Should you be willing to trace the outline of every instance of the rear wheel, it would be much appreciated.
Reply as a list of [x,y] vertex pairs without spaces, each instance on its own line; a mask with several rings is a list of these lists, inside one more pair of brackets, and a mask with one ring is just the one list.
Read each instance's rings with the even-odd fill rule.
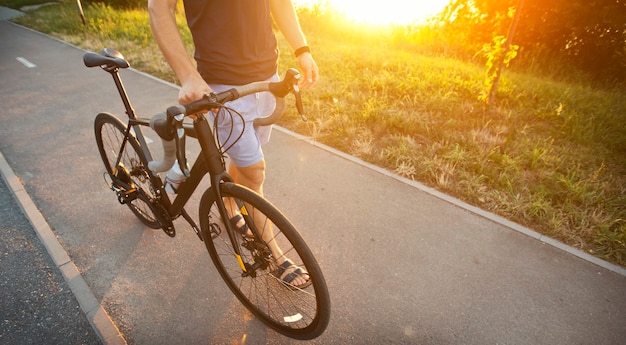
[[[218,209],[218,203],[211,188],[205,192],[200,203],[200,223],[205,244],[218,271],[231,290],[244,305],[263,322],[276,331],[286,336],[297,339],[312,339],[323,333],[328,324],[330,316],[330,300],[325,280],[318,264],[311,251],[296,229],[278,209],[261,196],[249,189],[232,183],[221,183],[219,188],[229,219],[240,213],[254,234],[254,240],[233,229],[234,234],[229,235]],[[302,288],[295,287],[280,279],[289,275],[277,265],[283,262],[287,259],[308,274],[310,285]],[[236,255],[235,246],[241,253],[241,261]],[[235,238],[234,244],[229,238]]]
[[117,159],[125,136],[126,126],[123,122],[113,115],[105,113],[99,113],[95,120],[95,133],[97,145],[106,169],[113,182],[112,187],[125,189],[126,193],[119,193],[127,196],[118,196],[121,202],[125,203],[131,210],[146,226],[156,229],[163,227],[154,213],[152,204],[155,197],[155,190],[152,186],[147,170],[147,160],[143,154],[137,141],[134,137],[129,138],[121,155],[120,164],[116,166]]

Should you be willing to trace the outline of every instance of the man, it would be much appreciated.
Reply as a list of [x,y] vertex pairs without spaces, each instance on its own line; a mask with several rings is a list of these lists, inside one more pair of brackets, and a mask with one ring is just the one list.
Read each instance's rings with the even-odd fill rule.
[[[318,81],[318,69],[302,32],[291,0],[183,0],[187,22],[194,40],[196,67],[185,48],[176,24],[175,15],[177,0],[149,0],[150,25],[154,36],[162,52],[181,84],[178,102],[184,104],[200,99],[207,93],[224,91],[234,85],[243,85],[251,82],[277,79],[276,73],[278,56],[276,39],[272,30],[272,17],[297,56],[297,63],[304,77],[299,84],[302,89],[308,89]],[[247,125],[238,127],[236,123],[218,127],[228,127],[225,134],[218,134],[218,138],[223,141],[227,140],[231,125],[235,125],[234,132],[245,127],[242,137],[228,152],[230,159],[229,173],[237,183],[244,185],[262,194],[265,175],[265,160],[260,146],[269,140],[271,128],[266,127],[254,128],[251,123],[256,117],[270,115],[275,105],[273,97],[268,93],[249,95],[228,105],[243,115]],[[287,283],[298,287],[308,283],[308,275],[285,259],[280,259],[280,265]],[[248,231],[240,215],[235,215],[231,220],[245,235]],[[274,256],[278,259],[283,253],[273,245]],[[219,121],[231,121],[228,117],[223,116]],[[221,142],[227,147],[231,143]]]

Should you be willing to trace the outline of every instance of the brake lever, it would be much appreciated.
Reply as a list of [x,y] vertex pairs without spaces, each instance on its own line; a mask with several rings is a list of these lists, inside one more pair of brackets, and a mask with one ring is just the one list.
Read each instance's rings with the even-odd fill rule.
[[293,88],[293,93],[295,97],[296,103],[296,107],[298,112],[301,117],[302,121],[305,122],[308,120],[304,113],[303,107],[302,100],[299,88],[297,84],[294,84],[292,90]]
[[298,83],[301,76],[300,72],[293,68],[287,70],[285,78],[286,80],[290,81],[291,84],[289,88],[295,97],[297,110],[302,119],[302,121],[306,122],[307,118],[304,114],[302,100]]
[[185,131],[183,127],[184,114],[179,114],[174,116],[175,136],[177,150],[176,154],[178,163],[181,170],[186,177],[190,177],[190,170],[186,159],[185,148]]

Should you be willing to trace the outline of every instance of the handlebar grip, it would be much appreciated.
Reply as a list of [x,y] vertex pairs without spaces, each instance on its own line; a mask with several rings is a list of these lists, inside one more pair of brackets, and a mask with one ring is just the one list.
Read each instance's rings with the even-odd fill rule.
[[155,173],[167,171],[171,169],[176,160],[176,144],[174,140],[167,141],[162,139],[163,153],[163,159],[158,161],[150,161],[148,164],[148,168]]
[[168,119],[166,113],[160,112],[162,113],[155,114],[150,120],[150,126],[162,139],[166,141],[170,141],[174,139],[174,133],[173,128],[169,122],[168,124]]
[[171,122],[171,119],[178,115],[182,114],[185,115],[187,114],[187,106],[183,105],[177,105],[173,106],[170,106],[166,111],[168,122]]
[[276,106],[272,114],[268,116],[264,117],[259,117],[255,119],[253,123],[255,127],[262,126],[268,126],[278,121],[282,116],[284,112],[285,107],[285,103],[286,103],[284,98],[276,97]]

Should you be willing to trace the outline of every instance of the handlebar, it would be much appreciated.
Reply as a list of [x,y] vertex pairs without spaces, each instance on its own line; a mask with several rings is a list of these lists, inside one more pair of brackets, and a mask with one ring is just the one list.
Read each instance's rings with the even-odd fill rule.
[[[226,91],[216,94],[210,94],[199,100],[185,105],[181,105],[173,106],[167,109],[168,118],[181,114],[185,116],[208,110],[217,107],[221,107],[224,103],[235,100],[250,94],[261,92],[270,92],[279,99],[283,98],[289,93],[294,93],[296,100],[296,106],[300,115],[306,120],[303,111],[302,103],[297,83],[300,77],[300,73],[294,68],[287,70],[285,76],[281,82],[256,82],[241,86],[238,86]],[[261,118],[260,123],[255,122],[255,125],[268,125],[276,122],[277,118],[270,121],[268,118],[272,117],[275,113],[267,117]]]
[[183,127],[184,117],[217,108],[223,107],[224,103],[235,100],[248,95],[260,92],[271,92],[276,98],[276,107],[273,113],[266,117],[254,119],[254,126],[266,126],[275,123],[283,114],[285,105],[284,97],[291,92],[295,95],[297,109],[303,121],[307,120],[303,112],[303,107],[298,85],[300,74],[295,68],[288,69],[282,81],[276,82],[256,82],[232,88],[223,92],[205,95],[202,99],[183,105],[170,106],[165,113],[156,114],[150,121],[150,126],[161,137],[164,151],[164,158],[159,161],[153,161],[149,163],[149,167],[152,171],[161,172],[169,170],[177,159],[183,173],[188,177],[189,173],[185,152],[185,131]]

